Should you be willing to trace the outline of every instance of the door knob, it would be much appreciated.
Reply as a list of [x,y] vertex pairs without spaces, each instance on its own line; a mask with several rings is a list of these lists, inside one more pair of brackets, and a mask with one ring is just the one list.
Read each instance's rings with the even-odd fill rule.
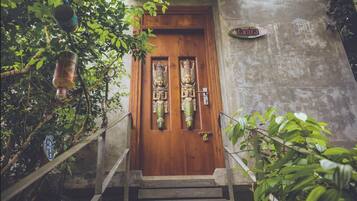
[[204,105],[209,105],[208,89],[209,88],[204,87],[203,86],[202,91],[197,91],[197,93],[202,93],[203,97],[203,101]]

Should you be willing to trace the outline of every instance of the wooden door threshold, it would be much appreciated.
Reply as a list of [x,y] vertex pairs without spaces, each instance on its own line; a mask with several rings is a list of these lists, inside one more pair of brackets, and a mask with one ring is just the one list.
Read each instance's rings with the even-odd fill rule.
[[172,176],[142,176],[143,180],[150,181],[174,180],[200,180],[215,179],[213,175],[176,175]]
[[145,188],[175,188],[180,187],[178,188],[197,187],[213,187],[217,186],[217,184],[213,175],[184,175],[180,176],[143,176],[141,181],[140,183],[140,187]]
[[[156,188],[164,186],[169,188],[172,187],[197,187],[202,186],[200,187],[209,186],[227,186],[226,172],[226,168],[216,168],[212,175],[189,175],[167,176],[143,176],[141,170],[131,171],[131,181],[132,179],[131,186],[138,186],[150,188]],[[234,171],[233,181],[233,185],[246,186],[251,186],[253,183],[250,178],[245,175],[240,171]]]

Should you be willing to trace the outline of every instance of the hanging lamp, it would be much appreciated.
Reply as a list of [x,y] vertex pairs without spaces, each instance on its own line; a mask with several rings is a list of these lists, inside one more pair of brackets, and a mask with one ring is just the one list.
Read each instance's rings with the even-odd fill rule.
[[73,32],[78,28],[78,18],[75,12],[71,6],[70,5],[68,0],[65,0],[63,4],[59,6],[57,6],[54,10],[54,16],[57,21],[59,25],[66,33]]
[[57,61],[53,79],[53,86],[57,88],[56,97],[61,100],[65,99],[67,96],[67,91],[75,86],[75,73],[77,61],[77,54],[74,53],[70,51],[64,51],[60,53]]

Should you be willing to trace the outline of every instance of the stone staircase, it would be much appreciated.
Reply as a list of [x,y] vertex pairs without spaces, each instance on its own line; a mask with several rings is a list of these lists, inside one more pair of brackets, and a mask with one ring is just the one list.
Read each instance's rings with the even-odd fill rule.
[[193,200],[197,201],[201,201],[205,200],[210,201],[224,201],[228,200],[228,192],[226,187],[217,185],[213,176],[149,176],[144,176],[137,190],[137,201],[154,201],[158,200],[167,201],[176,200],[189,201]]
[[[130,201],[225,201],[230,200],[226,178],[226,170],[223,168],[219,168],[211,175],[176,176],[143,176],[141,171],[131,171],[130,180]],[[65,195],[75,201],[88,201],[93,195],[93,187],[94,183],[88,183],[83,176],[69,178],[65,184],[66,191]],[[237,201],[253,201],[253,197],[251,189],[252,185],[251,181],[238,172],[233,176],[237,182],[234,185],[234,195]],[[113,181],[105,192],[103,201],[114,201],[123,200],[123,187],[124,175],[122,171],[121,173],[115,175]]]

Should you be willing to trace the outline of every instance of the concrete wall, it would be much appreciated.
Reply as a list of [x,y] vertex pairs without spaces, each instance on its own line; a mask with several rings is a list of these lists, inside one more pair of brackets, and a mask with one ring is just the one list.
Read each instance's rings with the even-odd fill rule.
[[[328,122],[332,131],[337,134],[331,138],[335,143],[346,146],[351,146],[357,143],[357,87],[340,39],[337,33],[326,30],[326,0],[190,0],[173,0],[170,5],[209,5],[213,6],[216,37],[224,111],[229,114],[240,109],[245,113],[256,111],[263,111],[270,106],[276,106],[281,112],[294,111],[304,112],[317,119]],[[125,122],[110,130],[108,134],[108,141],[106,165],[108,170],[126,147],[126,126]],[[68,181],[70,186],[80,186],[84,184],[89,184],[95,170],[96,153],[95,144],[85,152],[78,159],[77,173],[83,175],[74,180]],[[242,24],[253,24],[258,25],[268,30],[267,36],[254,40],[241,40],[228,37],[228,31]],[[123,111],[117,111],[113,112],[110,119],[115,120],[128,110],[128,97],[123,99]],[[129,56],[125,59],[128,72],[130,72],[131,60]],[[129,79],[125,78],[123,82],[125,87],[129,90]],[[225,144],[230,145],[229,141],[224,137]],[[136,1],[129,0],[133,5]]]
[[[221,57],[222,61],[220,70],[221,82],[223,92],[224,110],[229,113],[241,108],[244,112],[261,111],[272,105],[278,108],[283,112],[292,111],[300,111],[320,120],[328,122],[332,131],[337,134],[331,138],[335,143],[350,146],[357,142],[357,87],[340,39],[337,33],[326,30],[326,1],[321,0],[221,0],[218,3],[220,29],[217,34],[221,41]],[[268,30],[268,36],[255,40],[238,40],[226,35],[229,30],[242,24],[249,24],[251,23],[258,25]]]

